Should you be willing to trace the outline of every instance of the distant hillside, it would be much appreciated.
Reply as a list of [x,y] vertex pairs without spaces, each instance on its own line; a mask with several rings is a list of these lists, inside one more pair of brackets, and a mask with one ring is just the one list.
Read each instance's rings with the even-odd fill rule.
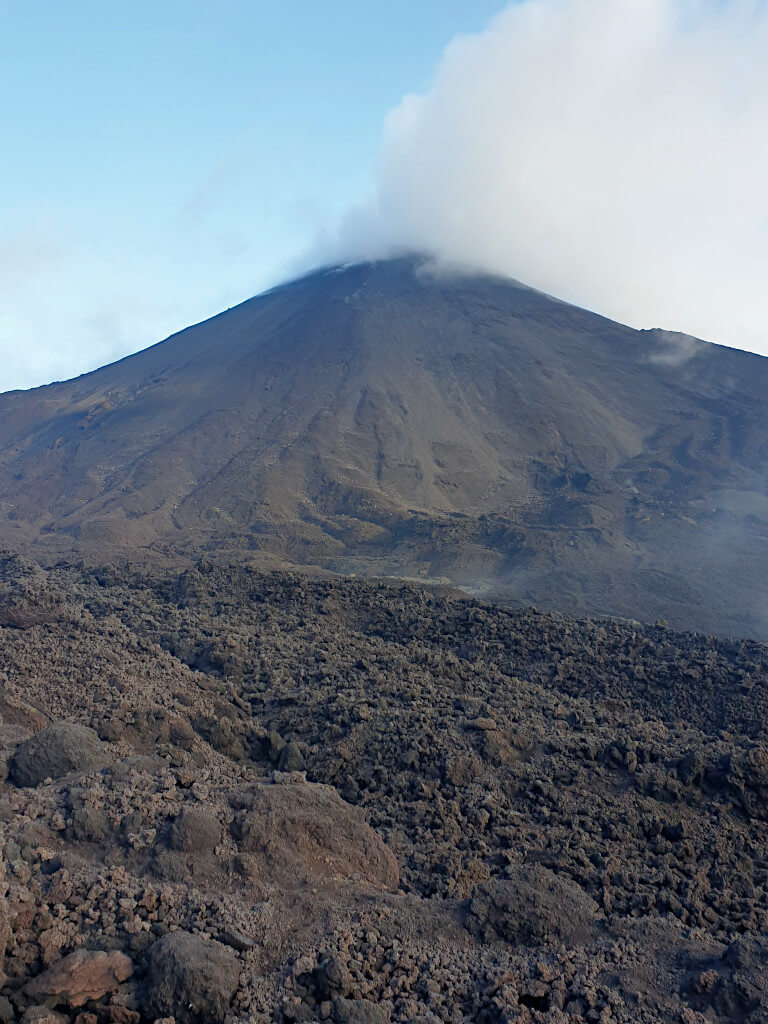
[[49,561],[61,556],[99,560],[166,561],[206,552],[215,560],[263,559],[368,574],[390,574],[449,582],[471,590],[573,611],[666,620],[680,627],[768,636],[768,360],[660,331],[637,332],[509,281],[487,277],[433,277],[412,258],[321,271],[264,294],[134,356],[67,383],[0,396],[0,544]]

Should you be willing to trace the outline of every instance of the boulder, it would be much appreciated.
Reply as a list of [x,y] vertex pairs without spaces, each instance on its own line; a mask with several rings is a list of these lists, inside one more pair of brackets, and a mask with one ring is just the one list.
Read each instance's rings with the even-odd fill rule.
[[557,875],[545,867],[534,865],[514,865],[508,869],[506,877],[483,882],[473,890],[466,922],[468,929],[484,941],[489,943],[501,941],[513,945],[532,946],[563,943],[569,947],[587,941],[595,930],[599,913],[598,905],[570,878]]
[[195,854],[211,854],[221,840],[222,828],[216,815],[204,806],[190,805],[183,808],[172,825],[169,840],[170,848],[176,851]]
[[147,1014],[154,1018],[173,1017],[177,1024],[216,1024],[224,1019],[239,984],[240,964],[237,956],[232,949],[214,940],[208,940],[186,932],[171,932],[155,942],[149,950],[145,1008]]
[[130,959],[119,951],[104,952],[100,951],[95,952],[79,949],[57,962],[26,985],[25,994],[31,998],[55,1006],[64,1004],[73,1007],[78,1007],[90,1000],[98,999],[118,988],[120,984],[132,975],[133,969]]
[[19,745],[9,763],[9,778],[16,785],[22,787],[35,787],[47,778],[57,779],[72,772],[82,772],[106,766],[110,759],[109,749],[92,729],[75,723],[60,721],[50,725]]
[[43,1005],[44,1006],[34,1006],[27,1008],[21,1019],[23,1024],[69,1024],[69,1018],[65,1015]]
[[102,807],[95,807],[78,798],[74,798],[72,814],[72,832],[73,838],[79,841],[93,843],[105,847],[114,836],[115,829],[110,820],[107,810]]
[[239,847],[256,862],[255,870],[260,880],[284,885],[315,879],[358,878],[377,887],[396,889],[399,879],[397,863],[378,835],[368,826],[359,810],[344,802],[333,787],[303,782],[283,784],[261,784],[254,788],[250,811],[242,822]]
[[288,773],[289,772],[301,771],[305,765],[303,753],[300,745],[294,741],[289,741],[281,752],[278,761],[278,767],[280,771]]

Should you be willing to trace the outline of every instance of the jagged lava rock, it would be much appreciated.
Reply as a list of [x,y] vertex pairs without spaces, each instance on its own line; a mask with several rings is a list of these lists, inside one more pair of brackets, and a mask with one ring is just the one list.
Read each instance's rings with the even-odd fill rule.
[[95,1000],[117,989],[119,985],[133,975],[133,967],[130,958],[118,951],[98,951],[94,952],[78,949],[54,964],[27,984],[25,991],[30,998],[41,1000],[54,1006],[64,1004],[76,1008],[91,1000]]
[[354,1000],[339,997],[334,1003],[335,1018],[342,1024],[388,1024],[391,1020],[391,1014],[387,1006],[360,999]]
[[11,781],[20,787],[35,787],[48,778],[56,779],[75,771],[87,771],[105,766],[111,759],[109,749],[99,738],[94,730],[76,723],[58,721],[47,727],[19,745],[9,764],[9,776]]
[[508,877],[484,882],[474,888],[466,926],[486,942],[502,941],[515,945],[532,946],[562,942],[570,946],[586,941],[594,932],[599,912],[597,905],[575,882],[539,865],[514,865],[508,869]]
[[366,824],[359,810],[344,802],[331,786],[301,782],[257,785],[254,789],[250,811],[243,822],[240,849],[258,858],[260,878],[282,884],[295,879],[325,879],[358,877],[367,882],[390,889],[397,888],[399,874],[395,858],[375,832]]
[[69,1018],[64,1014],[58,1012],[46,1006],[32,1006],[25,1011],[22,1017],[22,1024],[68,1024]]
[[214,940],[204,940],[199,936],[184,932],[172,932],[158,940],[149,950],[146,1002],[146,1010],[157,1018],[171,1016],[180,1024],[211,1024],[224,1019],[238,986],[240,973],[239,959],[233,950]]

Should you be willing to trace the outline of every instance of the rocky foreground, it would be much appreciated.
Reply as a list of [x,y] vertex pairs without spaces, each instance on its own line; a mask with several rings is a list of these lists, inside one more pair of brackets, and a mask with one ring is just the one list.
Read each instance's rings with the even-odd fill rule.
[[39,1024],[114,1024],[296,1021],[365,1022],[649,1022],[768,1022],[768,649],[751,641],[716,640],[633,623],[573,620],[532,610],[514,611],[407,585],[198,566],[180,575],[135,575],[65,566],[47,571],[11,555],[0,561],[0,738],[3,895],[0,938],[4,951],[0,1020]]

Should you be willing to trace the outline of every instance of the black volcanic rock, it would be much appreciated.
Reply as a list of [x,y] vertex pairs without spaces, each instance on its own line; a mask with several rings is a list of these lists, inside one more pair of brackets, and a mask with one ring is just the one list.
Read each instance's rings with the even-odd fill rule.
[[413,258],[321,271],[266,293],[136,355],[70,382],[0,396],[0,543],[48,559],[75,553],[92,561],[167,560],[205,550],[213,559],[269,559],[349,571],[443,580],[472,590],[580,612],[613,614],[724,633],[768,635],[768,360],[659,331],[637,332],[509,281],[481,276],[429,276]]

